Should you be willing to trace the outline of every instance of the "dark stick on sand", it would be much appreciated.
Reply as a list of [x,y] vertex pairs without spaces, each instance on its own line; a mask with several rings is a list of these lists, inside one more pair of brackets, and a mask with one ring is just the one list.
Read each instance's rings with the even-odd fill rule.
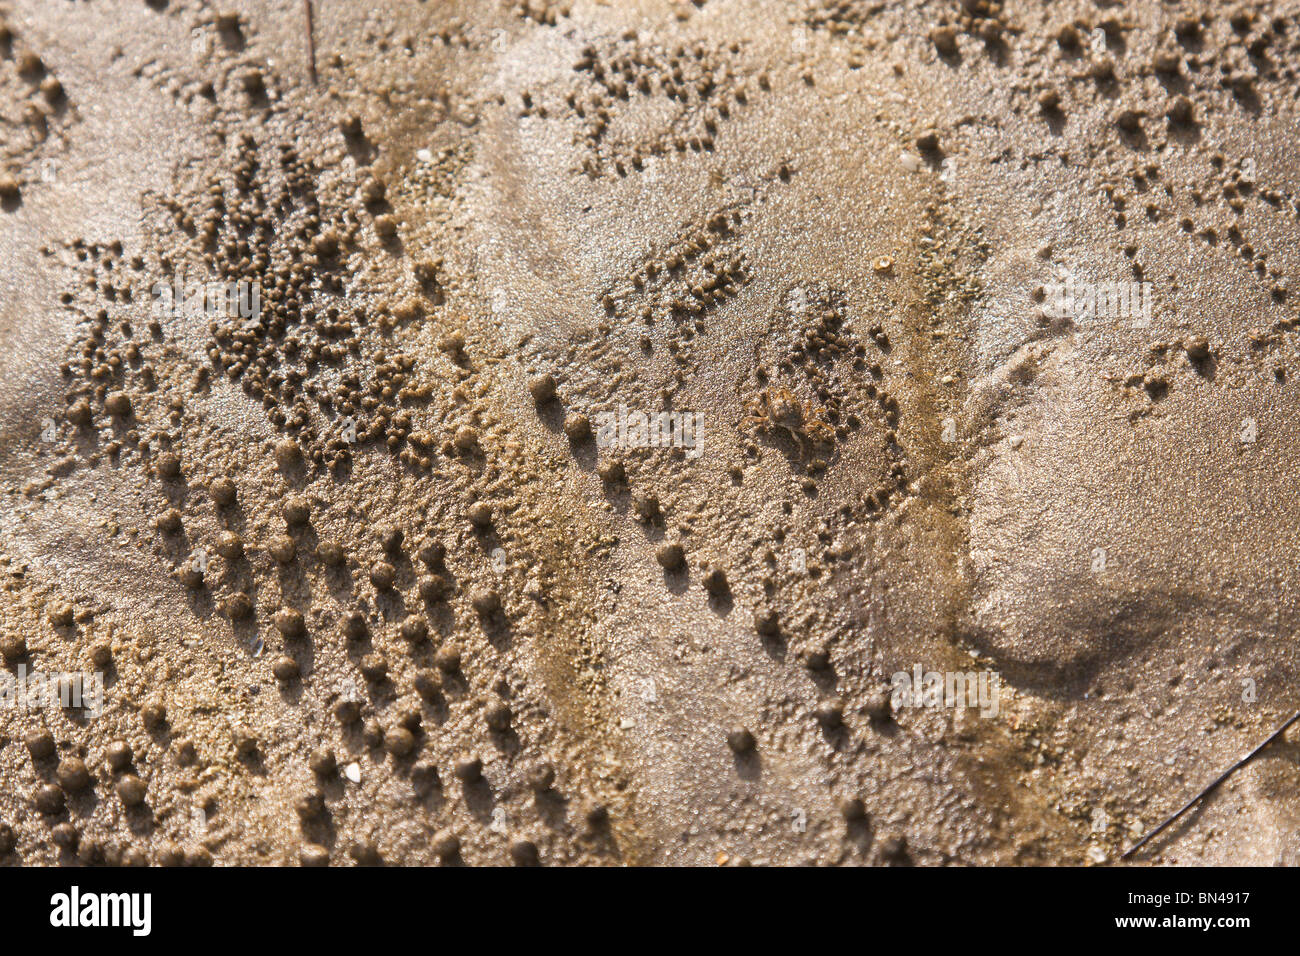
[[306,39],[309,77],[314,86],[317,82],[316,59],[315,55],[314,32],[313,0],[303,0],[303,4],[306,22]]
[[1199,801],[1213,791],[1238,769],[1248,762],[1279,736],[1300,719],[1300,710],[1283,723],[1271,734],[1252,750],[1227,769],[1217,778],[1204,788],[1181,808],[1158,825],[1133,846],[1121,855],[1121,859],[1128,859],[1152,839],[1171,825]]

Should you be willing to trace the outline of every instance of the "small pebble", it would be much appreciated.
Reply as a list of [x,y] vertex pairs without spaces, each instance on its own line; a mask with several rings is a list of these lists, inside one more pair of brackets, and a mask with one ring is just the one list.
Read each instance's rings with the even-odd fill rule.
[[278,466],[283,470],[291,469],[300,463],[302,459],[301,451],[297,443],[291,439],[284,439],[276,443],[274,450],[274,456]]
[[132,747],[124,741],[116,740],[110,743],[106,751],[106,759],[111,771],[122,771],[131,764],[133,757]]
[[268,544],[267,550],[274,560],[281,564],[287,564],[293,561],[296,555],[296,544],[293,539],[285,535],[278,535],[271,538]]
[[245,728],[238,727],[232,730],[231,738],[237,754],[244,756],[249,756],[257,752],[259,740],[252,732]]
[[342,547],[336,542],[329,540],[319,542],[316,551],[317,558],[324,564],[331,567],[341,566],[345,560],[345,554]]
[[323,846],[314,843],[310,843],[303,846],[300,851],[300,864],[305,867],[327,867],[329,863],[329,851]]
[[400,757],[409,755],[415,749],[416,743],[415,737],[407,728],[400,727],[388,730],[384,737],[385,748],[392,754]]
[[865,703],[864,711],[872,722],[881,723],[889,719],[891,715],[891,702],[890,695],[887,690],[881,689],[870,693]]
[[157,461],[157,471],[163,478],[174,479],[180,476],[181,470],[180,458],[176,454],[168,452],[160,455]]
[[297,661],[286,655],[280,655],[272,666],[273,675],[278,681],[287,682],[296,679],[300,674],[300,667]]
[[676,570],[681,568],[685,561],[685,553],[683,547],[677,543],[665,543],[660,545],[656,551],[656,560],[665,570]]
[[490,616],[501,609],[500,597],[495,590],[484,588],[476,588],[471,594],[470,598],[473,609],[481,616]]
[[461,843],[460,838],[450,831],[443,830],[436,833],[431,843],[431,847],[436,857],[444,862],[456,857],[460,851]]
[[382,591],[391,589],[395,581],[396,572],[394,567],[389,563],[380,561],[371,567],[370,580],[373,586]]
[[309,759],[309,766],[313,773],[319,776],[332,776],[337,772],[338,768],[336,756],[333,750],[328,748],[319,748],[312,753]]
[[119,417],[125,417],[131,414],[132,408],[131,398],[122,392],[113,392],[108,395],[105,401],[105,409],[111,415]]
[[557,382],[551,374],[542,374],[531,379],[529,383],[529,392],[536,403],[540,405],[549,402],[556,397]]
[[487,724],[493,731],[504,732],[510,728],[512,717],[510,707],[503,703],[497,703],[490,706],[486,711],[485,718]]
[[908,849],[906,839],[900,836],[886,837],[881,843],[880,850],[881,857],[886,861],[897,864],[908,862]]
[[472,524],[481,529],[491,526],[493,514],[491,507],[484,502],[477,502],[469,508],[469,517]]
[[117,794],[124,805],[129,806],[137,806],[144,802],[147,789],[143,780],[134,774],[126,774],[120,778],[116,785]]
[[70,626],[74,623],[75,615],[73,606],[67,602],[60,601],[52,604],[48,612],[48,617],[51,624],[60,627],[65,627]]
[[219,556],[228,561],[232,561],[241,557],[244,552],[244,545],[242,537],[233,531],[226,531],[217,539],[216,550]]
[[232,620],[238,621],[248,619],[253,613],[252,600],[248,594],[241,592],[237,592],[227,597],[223,605],[225,614]]
[[750,731],[744,728],[739,728],[729,732],[726,739],[729,747],[736,753],[744,753],[752,751],[756,744],[755,739]]
[[210,495],[216,504],[223,507],[233,504],[236,498],[236,486],[229,478],[220,478],[213,482],[209,490]]
[[441,568],[445,559],[446,547],[439,542],[430,541],[423,544],[418,553],[419,559],[430,568]]
[[464,783],[474,783],[482,778],[482,762],[479,758],[465,756],[457,760],[454,770],[455,776]]
[[79,836],[75,827],[70,822],[63,822],[53,827],[51,833],[52,841],[63,850],[70,852],[74,852],[78,844]]
[[87,788],[91,781],[90,775],[83,761],[77,757],[68,757],[59,764],[56,772],[56,776],[61,787],[66,791],[78,791]]
[[387,662],[378,654],[373,653],[365,655],[360,663],[360,669],[364,677],[371,682],[379,682],[386,678],[388,671]]
[[0,636],[0,656],[7,662],[15,662],[26,656],[28,650],[25,638],[17,633],[7,633]]
[[306,524],[309,520],[311,511],[309,502],[301,496],[296,495],[288,497],[283,505],[282,512],[287,525],[293,526]]
[[388,526],[380,529],[379,534],[379,539],[384,551],[390,554],[395,554],[399,553],[405,537],[402,529],[394,526]]
[[63,790],[52,784],[45,784],[37,789],[34,796],[34,803],[38,811],[43,814],[52,816],[61,812],[65,805],[65,796]]
[[436,652],[434,660],[435,666],[445,673],[453,674],[460,670],[461,662],[461,657],[459,653],[454,647],[444,646]]
[[930,32],[930,38],[939,54],[948,57],[954,56],[958,53],[957,36],[956,31],[951,27],[944,26],[936,28]]
[[526,840],[521,840],[511,844],[511,857],[515,865],[531,867],[540,865],[540,858],[538,848],[534,842]]
[[429,602],[435,602],[443,599],[448,595],[450,588],[449,582],[441,574],[427,574],[420,577],[418,584],[418,591],[422,599]]
[[564,424],[564,431],[569,440],[575,443],[581,443],[591,439],[592,431],[590,422],[587,416],[574,412],[567,415]]
[[469,451],[474,449],[478,443],[478,434],[471,426],[461,426],[456,432],[453,440],[456,447],[462,451]]
[[325,814],[326,808],[323,795],[315,790],[302,795],[294,802],[295,810],[301,820],[306,821],[317,819]]
[[337,702],[334,707],[334,713],[339,722],[344,725],[349,725],[354,724],[360,719],[361,711],[360,705],[357,701],[345,699]]
[[285,637],[292,638],[300,637],[306,633],[305,620],[301,612],[293,608],[283,607],[277,611],[274,617],[274,625]]
[[43,760],[52,757],[56,751],[56,746],[52,735],[46,730],[30,731],[23,740],[33,760]]
[[842,725],[843,719],[843,712],[842,705],[837,701],[827,701],[818,706],[814,712],[816,718],[819,724],[828,729],[833,729]]
[[344,633],[349,639],[358,640],[365,636],[368,632],[368,627],[365,616],[361,611],[353,609],[345,616],[343,624]]

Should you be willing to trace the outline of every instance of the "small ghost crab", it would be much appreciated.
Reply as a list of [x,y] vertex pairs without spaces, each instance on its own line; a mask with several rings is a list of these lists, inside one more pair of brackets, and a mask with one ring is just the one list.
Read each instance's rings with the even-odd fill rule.
[[767,434],[780,429],[793,437],[806,455],[829,449],[834,443],[836,436],[834,428],[819,417],[811,402],[801,402],[787,387],[765,388],[750,406],[750,414],[745,421]]

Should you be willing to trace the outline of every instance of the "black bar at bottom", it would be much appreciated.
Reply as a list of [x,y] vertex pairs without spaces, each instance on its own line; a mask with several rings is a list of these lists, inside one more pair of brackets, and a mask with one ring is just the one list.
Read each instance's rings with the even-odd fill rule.
[[1293,873],[1283,869],[1154,869],[1131,867],[1107,869],[662,870],[571,871],[374,868],[283,872],[272,869],[0,869],[0,892],[14,937],[89,942],[95,936],[125,943],[215,943],[318,945],[373,944],[394,932],[431,933],[429,945],[446,945],[463,932],[494,944],[516,934],[535,945],[550,937],[593,932],[608,947],[611,927],[644,939],[683,933],[695,944],[701,933],[718,932],[733,948],[739,935],[769,936],[779,921],[782,932],[805,933],[816,946],[844,933],[846,941],[878,939],[877,931],[909,927],[928,942],[962,939],[1042,931],[1047,939],[1185,939],[1189,933],[1224,942],[1263,928],[1276,935],[1290,925]]

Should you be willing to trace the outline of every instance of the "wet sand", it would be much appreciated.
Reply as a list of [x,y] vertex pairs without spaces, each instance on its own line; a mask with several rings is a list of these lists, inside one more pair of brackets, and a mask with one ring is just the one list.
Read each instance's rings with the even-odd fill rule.
[[[0,7],[0,263],[0,645],[7,673],[102,674],[104,709],[0,707],[0,864],[1107,864],[1298,708],[1297,603],[1296,244],[1300,189],[1294,151],[1300,10],[1295,4],[936,2],[314,3],[314,83],[303,4],[109,1],[59,6],[13,0]],[[1144,864],[1297,863],[1297,737],[1289,733],[1134,859]],[[994,681],[997,706],[908,706],[891,691],[917,671]],[[227,310],[167,300],[206,285],[235,292]]]

